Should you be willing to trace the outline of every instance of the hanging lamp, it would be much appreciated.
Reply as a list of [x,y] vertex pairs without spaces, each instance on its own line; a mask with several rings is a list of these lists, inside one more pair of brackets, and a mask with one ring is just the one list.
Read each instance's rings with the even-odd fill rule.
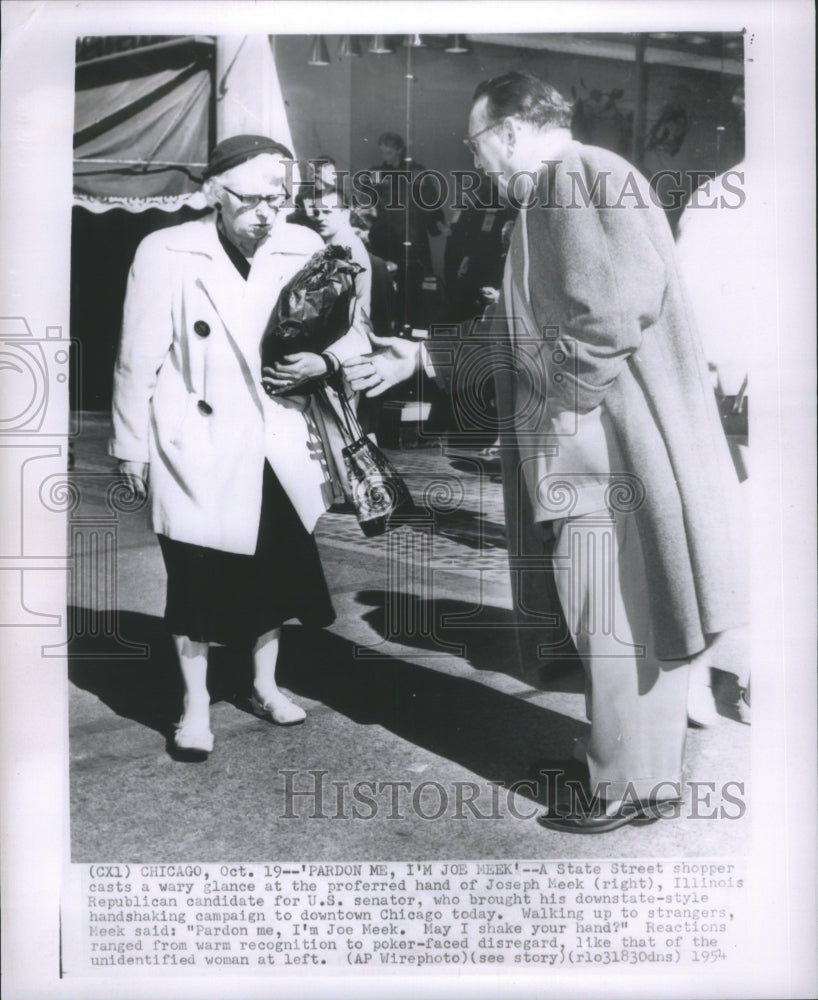
[[358,36],[344,35],[342,39],[338,54],[340,58],[353,57],[361,57],[361,51]]
[[451,36],[452,40],[451,43],[443,50],[449,54],[466,54],[470,52],[470,50],[463,40],[463,36],[456,34]]
[[375,35],[367,51],[372,54],[379,55],[393,54],[394,50],[386,40],[386,36],[382,35]]
[[308,63],[311,66],[318,66],[322,67],[330,65],[330,59],[328,49],[324,37],[317,34],[314,38]]

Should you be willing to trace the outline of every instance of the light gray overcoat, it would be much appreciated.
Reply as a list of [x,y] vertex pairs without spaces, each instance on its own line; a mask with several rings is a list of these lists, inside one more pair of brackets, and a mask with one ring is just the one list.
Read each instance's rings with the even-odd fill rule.
[[[542,521],[570,516],[583,483],[581,466],[573,481],[559,461],[560,449],[581,447],[583,434],[607,435],[611,457],[609,504],[635,509],[650,584],[652,623],[660,658],[687,659],[705,648],[706,637],[746,623],[745,576],[734,530],[738,507],[737,486],[703,353],[678,271],[672,236],[663,209],[655,204],[646,180],[625,160],[605,150],[570,141],[558,159],[539,172],[535,203],[519,214],[507,259],[505,288],[487,335],[479,330],[477,340],[489,339],[501,436],[505,508],[515,603],[525,619],[559,611],[551,578],[529,570],[545,554]],[[538,483],[521,474],[521,465],[533,458],[541,458]],[[508,299],[512,284],[526,301],[527,318]],[[575,416],[577,441],[568,441],[565,429]],[[559,482],[548,482],[548,469],[559,465]],[[544,497],[553,502],[550,516],[543,511]]]

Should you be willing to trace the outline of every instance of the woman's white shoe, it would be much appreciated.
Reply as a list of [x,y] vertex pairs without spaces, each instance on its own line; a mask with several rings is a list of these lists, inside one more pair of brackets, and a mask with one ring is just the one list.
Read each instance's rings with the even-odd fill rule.
[[183,717],[176,725],[174,736],[174,742],[177,749],[182,750],[208,754],[213,750],[214,738],[208,724],[204,723],[197,724]]
[[306,712],[281,692],[277,693],[263,701],[256,694],[252,694],[250,700],[252,711],[259,717],[283,726],[298,724],[304,721],[306,717]]

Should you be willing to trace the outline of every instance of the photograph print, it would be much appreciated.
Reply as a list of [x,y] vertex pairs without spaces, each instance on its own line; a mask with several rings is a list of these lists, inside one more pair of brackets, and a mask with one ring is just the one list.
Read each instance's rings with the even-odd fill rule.
[[756,320],[747,283],[759,280],[743,252],[758,222],[752,164],[745,160],[745,68],[750,41],[739,25],[734,32],[522,33],[443,35],[101,35],[76,38],[71,287],[73,439],[64,501],[70,540],[69,633],[71,857],[74,862],[268,858],[329,860],[742,854],[748,848],[751,691],[747,634],[748,334]]

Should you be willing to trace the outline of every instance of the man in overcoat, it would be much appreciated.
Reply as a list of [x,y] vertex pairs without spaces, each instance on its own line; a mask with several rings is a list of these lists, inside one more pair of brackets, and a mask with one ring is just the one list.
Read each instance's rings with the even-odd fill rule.
[[[724,647],[722,637],[746,620],[732,514],[736,486],[703,356],[680,281],[669,226],[645,179],[618,155],[573,141],[569,127],[571,108],[553,87],[530,74],[510,73],[480,85],[475,92],[466,140],[478,165],[496,181],[502,195],[520,206],[507,258],[498,317],[485,344],[495,376],[509,552],[515,608],[525,622],[554,610],[573,638],[586,672],[586,702],[592,729],[585,751],[590,787],[600,806],[592,811],[542,817],[543,825],[570,832],[603,832],[629,822],[653,821],[652,805],[681,797],[689,663]],[[352,386],[377,394],[426,363],[443,375],[457,359],[458,345],[435,345],[434,337],[427,352],[407,342],[380,341],[382,352],[346,363]],[[549,609],[548,598],[555,588],[560,602]]]

